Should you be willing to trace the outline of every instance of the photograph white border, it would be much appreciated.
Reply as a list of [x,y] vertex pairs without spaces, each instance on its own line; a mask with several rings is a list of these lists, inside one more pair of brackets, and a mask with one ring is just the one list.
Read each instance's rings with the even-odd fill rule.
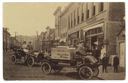
[[[0,15],[2,18],[0,20],[0,28],[1,26],[0,31],[0,35],[1,33],[0,38],[1,42],[0,43],[0,60],[1,58],[0,63],[0,83],[10,82],[15,83],[29,82],[33,83],[38,82],[43,83],[41,82],[46,83],[50,83],[48,82],[55,83],[60,83],[60,82],[64,83],[68,82],[67,83],[71,82],[69,83],[77,83],[79,82],[84,83],[86,82],[89,83],[87,82],[94,83],[98,82],[96,83],[103,82],[101,83],[106,82],[117,82],[124,83],[128,82],[128,76],[127,78],[128,74],[128,70],[127,72],[128,67],[127,65],[126,67],[126,73],[125,80],[88,80],[90,81],[86,80],[58,80],[60,81],[56,80],[56,81],[51,80],[47,81],[43,80],[28,80],[30,81],[26,80],[12,81],[7,81],[3,79],[3,26],[4,28],[3,23],[3,3],[6,2],[125,2],[125,10],[127,11],[125,11],[126,27],[126,46],[128,46],[127,43],[128,39],[127,37],[128,33],[127,29],[128,23],[127,24],[128,20],[127,18],[128,12],[128,4],[127,0],[94,0],[96,1],[92,0],[1,0],[0,3]],[[128,51],[126,47],[126,66],[127,64],[128,62],[128,55],[127,57]]]

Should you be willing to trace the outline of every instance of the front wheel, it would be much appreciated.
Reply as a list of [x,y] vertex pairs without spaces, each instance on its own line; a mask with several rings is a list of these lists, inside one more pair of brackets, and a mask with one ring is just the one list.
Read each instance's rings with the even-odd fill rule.
[[86,79],[87,80],[91,79],[93,75],[93,72],[91,68],[87,66],[81,66],[78,71],[78,73],[81,79],[84,80]]
[[98,67],[94,67],[93,69],[92,67],[93,72],[93,76],[97,77],[99,73],[99,68]]
[[50,74],[52,69],[52,68],[49,62],[43,62],[41,65],[41,70],[42,70],[44,74]]

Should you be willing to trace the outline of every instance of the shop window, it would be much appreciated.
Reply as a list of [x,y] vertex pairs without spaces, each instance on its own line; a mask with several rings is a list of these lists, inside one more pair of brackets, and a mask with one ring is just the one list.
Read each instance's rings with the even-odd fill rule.
[[90,34],[94,34],[94,29],[93,29],[89,31],[92,33]]
[[97,29],[97,33],[98,33],[102,32],[102,28],[100,27],[98,28]]
[[97,28],[97,32],[100,33],[100,28]]

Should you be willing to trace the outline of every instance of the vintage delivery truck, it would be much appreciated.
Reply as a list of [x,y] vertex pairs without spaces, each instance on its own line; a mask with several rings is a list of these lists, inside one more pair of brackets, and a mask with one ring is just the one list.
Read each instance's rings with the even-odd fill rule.
[[43,55],[45,56],[43,60],[42,61],[41,68],[44,74],[50,74],[53,69],[56,72],[60,72],[63,68],[64,67],[70,67],[75,68],[78,73],[80,78],[83,79],[90,79],[94,76],[97,76],[99,74],[99,70],[98,68],[99,64],[98,60],[94,57],[93,57],[91,53],[86,53],[84,56],[76,55],[76,51],[75,48],[71,48],[68,46],[56,46],[58,47],[51,48],[51,53],[50,51],[47,55]]

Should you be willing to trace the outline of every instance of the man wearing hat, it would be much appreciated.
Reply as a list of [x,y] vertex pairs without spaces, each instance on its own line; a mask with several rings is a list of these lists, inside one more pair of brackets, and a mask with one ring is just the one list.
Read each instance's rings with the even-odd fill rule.
[[76,54],[81,55],[85,55],[86,54],[84,45],[84,41],[80,41],[78,45],[76,50]]

